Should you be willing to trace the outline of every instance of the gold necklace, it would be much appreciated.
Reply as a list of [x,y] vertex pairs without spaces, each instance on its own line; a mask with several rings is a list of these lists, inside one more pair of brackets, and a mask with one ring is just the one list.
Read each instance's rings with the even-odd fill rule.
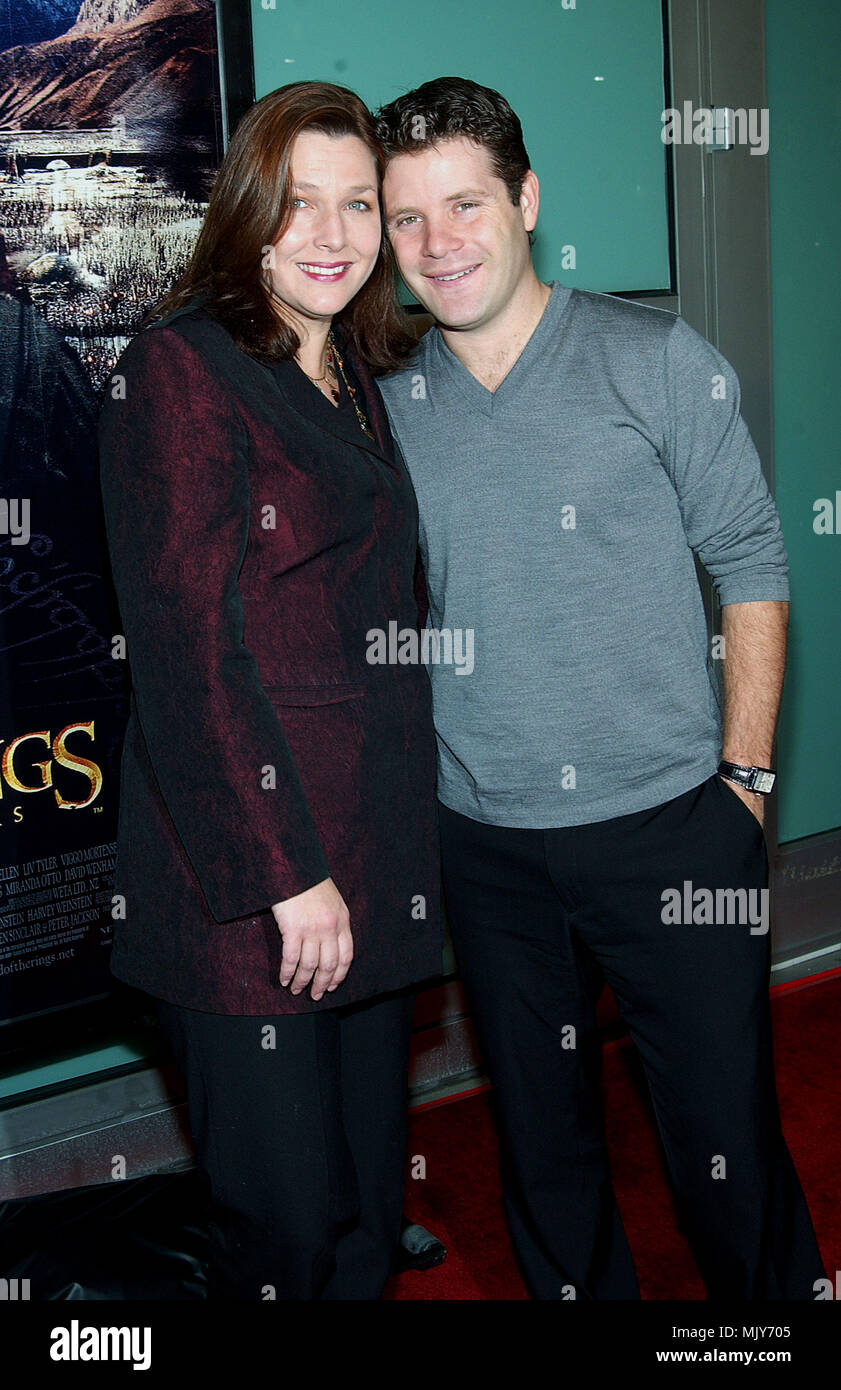
[[[368,437],[376,442],[376,437],[371,429],[365,416],[356,401],[356,389],[349,384],[344,370],[344,366],[331,329],[328,334],[327,343],[326,365],[327,369],[322,377],[314,378],[305,373],[314,384],[327,379],[328,374],[337,365],[349,397],[361,427]],[[337,383],[336,387],[329,387],[334,400],[338,404],[340,400],[340,394]]]
[[305,373],[314,384],[317,384],[326,379],[332,364],[332,354],[331,354],[328,346],[325,363],[327,370],[321,377],[314,378]]
[[[349,397],[361,427],[368,437],[376,443],[376,436],[370,427],[364,414],[355,400],[356,392],[349,384],[346,377],[341,357],[336,346],[332,328],[328,333],[327,341],[326,370],[323,376],[315,379],[305,373],[318,389],[318,384],[326,379],[335,361],[338,365]],[[268,280],[263,281],[269,294],[281,304],[285,303]],[[338,386],[329,388],[336,404],[340,403],[340,395]]]
[[[327,381],[329,375],[332,370],[335,379],[335,371],[333,367],[332,335],[328,332],[327,347],[325,365],[326,370],[322,376],[314,378],[309,374],[305,373],[310,381],[318,387],[320,382]],[[328,388],[335,403],[338,405],[340,400],[340,394],[338,390],[338,384],[336,381],[336,385],[329,384]]]

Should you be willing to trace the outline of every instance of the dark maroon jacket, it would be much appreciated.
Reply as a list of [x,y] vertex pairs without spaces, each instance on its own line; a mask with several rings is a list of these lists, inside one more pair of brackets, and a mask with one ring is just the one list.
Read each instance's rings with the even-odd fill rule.
[[[378,439],[369,441],[351,410],[332,407],[291,360],[268,366],[241,351],[220,323],[200,307],[188,307],[142,331],[122,353],[107,387],[99,425],[101,483],[109,545],[133,688],[121,770],[116,891],[125,901],[125,917],[116,921],[111,967],[117,978],[170,1002],[225,1014],[310,1012],[364,999],[440,974],[442,942],[433,724],[429,675],[422,664],[369,664],[369,629],[417,628],[417,505],[408,472],[394,444],[378,390],[337,324],[337,340],[362,392],[361,405]],[[355,955],[344,983],[317,1002],[278,984],[282,942],[269,905],[300,893],[331,875],[348,906]]]

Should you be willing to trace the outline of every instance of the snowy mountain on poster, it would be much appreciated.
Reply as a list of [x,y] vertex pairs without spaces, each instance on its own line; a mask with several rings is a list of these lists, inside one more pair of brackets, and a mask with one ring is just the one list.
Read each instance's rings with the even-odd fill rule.
[[150,8],[154,0],[83,0],[73,31],[88,30],[97,31],[113,23],[124,24],[137,17],[139,13]]
[[[193,148],[214,149],[215,122],[209,99],[217,84],[216,27],[214,0],[82,0],[74,21],[66,30],[43,42],[28,40],[0,54],[0,127],[18,131],[104,128],[117,122],[149,131],[178,126],[180,138]],[[33,23],[44,6],[36,0],[27,0]]]

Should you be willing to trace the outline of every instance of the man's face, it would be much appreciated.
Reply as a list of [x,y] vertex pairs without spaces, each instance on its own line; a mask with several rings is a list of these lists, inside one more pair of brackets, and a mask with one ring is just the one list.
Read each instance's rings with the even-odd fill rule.
[[523,183],[527,194],[514,206],[504,183],[492,171],[488,150],[461,135],[414,153],[397,155],[389,160],[382,190],[387,229],[400,271],[410,291],[443,328],[472,330],[488,323],[507,306],[530,267],[530,251],[527,233],[536,225],[538,184],[531,170]]

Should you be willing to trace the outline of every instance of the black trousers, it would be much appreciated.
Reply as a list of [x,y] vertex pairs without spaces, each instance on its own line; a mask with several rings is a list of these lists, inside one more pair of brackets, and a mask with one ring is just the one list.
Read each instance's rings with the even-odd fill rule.
[[211,1208],[207,1298],[231,1300],[379,1300],[399,1246],[405,1163],[409,1042],[414,991],[408,990],[336,1009],[283,1016],[225,1016],[156,1001],[161,1022],[186,1085],[190,1120],[199,1166],[208,1182]]
[[[768,864],[763,831],[748,808],[717,774],[697,787],[652,809],[587,825],[555,829],[514,829],[480,823],[440,805],[443,876],[448,920],[458,963],[494,1091],[500,1133],[504,1201],[511,1237],[529,1288],[536,1299],[638,1299],[640,1293],[610,1180],[599,1086],[601,1054],[593,1013],[604,978],[609,982],[645,1070],[680,1217],[711,1299],[810,1300],[824,1273],[807,1205],[780,1128],[774,1076],[769,1004],[770,934],[761,927],[759,891],[767,886]],[[711,923],[695,890],[753,889],[756,896],[715,902]]]

